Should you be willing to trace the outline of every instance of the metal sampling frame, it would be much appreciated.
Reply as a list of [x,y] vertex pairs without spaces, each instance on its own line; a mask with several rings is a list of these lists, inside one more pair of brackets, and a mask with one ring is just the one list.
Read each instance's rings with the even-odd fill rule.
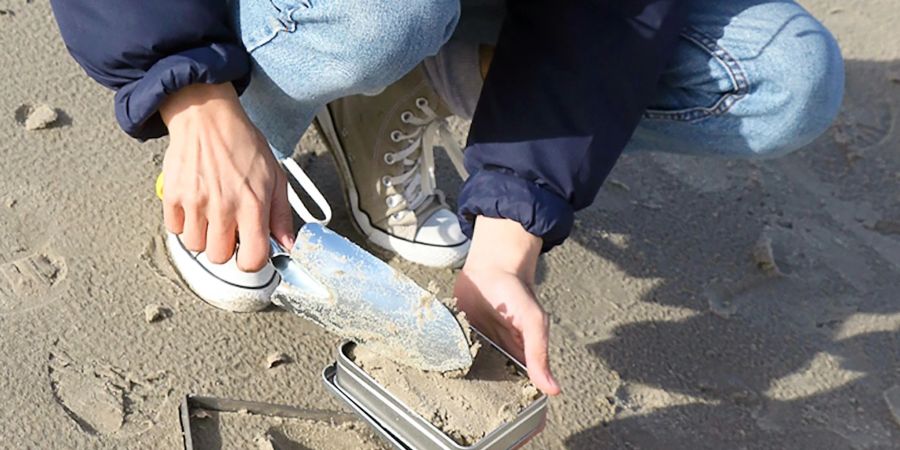
[[192,419],[191,412],[198,409],[210,411],[232,413],[242,412],[273,417],[286,418],[327,422],[335,424],[359,420],[356,416],[343,412],[302,408],[287,405],[250,401],[219,398],[189,394],[184,397],[179,407],[180,422],[184,446],[184,450],[195,450],[191,431]]

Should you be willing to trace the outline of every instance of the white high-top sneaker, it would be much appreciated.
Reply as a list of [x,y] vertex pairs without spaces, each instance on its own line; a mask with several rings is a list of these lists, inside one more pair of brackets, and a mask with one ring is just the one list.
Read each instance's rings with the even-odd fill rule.
[[444,148],[461,177],[466,178],[462,152],[447,128],[445,118],[451,114],[439,96],[430,86],[421,65],[375,96],[358,95],[335,100],[317,115],[316,123],[329,146],[341,176],[346,198],[358,229],[376,246],[395,252],[401,257],[412,262],[433,267],[449,267],[461,265],[467,255],[469,243],[459,226],[456,216],[446,204],[443,192],[435,187],[434,146]]

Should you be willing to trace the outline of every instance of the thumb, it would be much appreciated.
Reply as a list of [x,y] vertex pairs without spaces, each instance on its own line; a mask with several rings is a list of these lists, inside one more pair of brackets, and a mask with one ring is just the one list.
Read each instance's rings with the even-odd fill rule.
[[549,334],[549,323],[544,312],[537,308],[523,324],[523,336],[526,365],[529,377],[534,385],[545,394],[553,396],[559,394],[561,390],[550,369],[548,356]]
[[293,247],[294,241],[294,230],[292,210],[288,201],[287,188],[287,182],[284,176],[280,174],[277,180],[272,200],[272,206],[270,210],[270,229],[272,234],[279,243],[288,251]]

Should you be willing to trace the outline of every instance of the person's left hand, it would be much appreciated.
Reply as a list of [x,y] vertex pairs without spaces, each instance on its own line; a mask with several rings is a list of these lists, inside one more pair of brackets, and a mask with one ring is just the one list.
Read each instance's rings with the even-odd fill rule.
[[476,221],[474,233],[467,260],[455,283],[454,292],[458,307],[465,312],[470,323],[517,359],[525,362],[531,382],[543,392],[549,395],[558,395],[561,389],[550,371],[548,354],[549,332],[549,323],[547,315],[538,303],[532,289],[541,242],[539,238],[528,233],[516,222],[506,219],[496,219],[479,216]]

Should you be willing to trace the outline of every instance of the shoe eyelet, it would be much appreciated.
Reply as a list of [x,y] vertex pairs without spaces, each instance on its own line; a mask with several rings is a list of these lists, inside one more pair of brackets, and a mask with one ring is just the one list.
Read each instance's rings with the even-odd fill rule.
[[420,97],[416,99],[416,103],[417,107],[422,108],[424,108],[428,106],[428,101],[425,97]]
[[397,199],[395,195],[391,195],[387,197],[386,197],[385,201],[386,205],[390,208],[394,208],[398,203]]
[[401,220],[405,215],[405,211],[401,211],[391,215],[391,218],[395,220]]
[[401,141],[402,139],[402,132],[399,130],[393,130],[390,135],[391,140],[396,143]]
[[409,124],[412,119],[413,115],[410,111],[403,111],[400,116],[402,122]]
[[388,187],[392,186],[392,184],[391,177],[386,175],[387,176],[383,176],[381,179],[382,184],[386,187]]
[[394,163],[395,161],[392,153],[385,153],[384,156],[384,161],[389,165],[395,164]]

